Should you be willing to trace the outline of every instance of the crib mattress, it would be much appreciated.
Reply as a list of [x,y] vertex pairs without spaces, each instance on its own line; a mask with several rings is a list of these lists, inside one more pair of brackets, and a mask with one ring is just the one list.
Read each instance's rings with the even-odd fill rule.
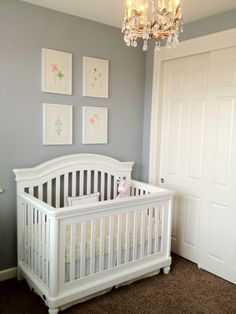
[[[70,269],[71,265],[70,261],[65,264],[65,282],[69,282],[70,280]],[[79,259],[77,259],[75,263],[75,279],[79,279],[80,277],[80,266],[81,264]],[[100,272],[100,257],[98,254],[95,258],[94,263],[94,273]],[[90,257],[85,258],[85,273],[84,275],[86,276],[90,274]],[[108,264],[109,256],[106,252],[106,254],[104,254],[104,270],[108,269]],[[120,265],[121,264],[125,263],[125,251],[123,248],[121,251]],[[115,250],[113,253],[113,260],[114,266],[117,266],[117,253]],[[129,261],[130,261],[134,260],[132,246],[129,250]],[[137,254],[136,258],[138,259],[140,256],[141,251],[141,247],[142,246],[138,245],[137,250]],[[144,246],[144,257],[147,253],[148,246],[147,244],[147,240]],[[155,242],[156,241],[152,240],[152,251],[154,248]]]

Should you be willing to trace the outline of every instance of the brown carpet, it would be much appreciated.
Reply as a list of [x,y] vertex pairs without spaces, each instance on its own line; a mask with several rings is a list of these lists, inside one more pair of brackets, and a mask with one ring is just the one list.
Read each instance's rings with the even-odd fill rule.
[[[128,286],[113,290],[107,294],[70,308],[62,312],[64,314],[103,314],[118,313],[116,314],[167,313],[175,314],[182,313],[212,313],[216,314],[225,313],[236,313],[236,286],[213,275],[202,270],[199,270],[196,265],[178,256],[173,255],[172,272],[168,275],[161,274],[150,278],[144,279]],[[0,314],[12,313],[16,314],[21,313],[33,314],[42,313],[47,313],[47,308],[39,297],[30,291],[25,281],[18,282],[14,279],[0,283]]]

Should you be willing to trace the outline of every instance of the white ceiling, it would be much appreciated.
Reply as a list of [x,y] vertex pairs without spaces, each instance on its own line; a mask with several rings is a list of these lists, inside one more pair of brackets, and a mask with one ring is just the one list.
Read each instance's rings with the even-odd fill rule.
[[[37,5],[53,9],[59,11],[78,16],[91,20],[117,27],[121,27],[122,20],[125,2],[125,0],[23,0],[24,2],[28,2]],[[236,0],[181,0],[182,4],[184,21],[185,23],[197,20],[209,16],[213,15],[236,8]]]

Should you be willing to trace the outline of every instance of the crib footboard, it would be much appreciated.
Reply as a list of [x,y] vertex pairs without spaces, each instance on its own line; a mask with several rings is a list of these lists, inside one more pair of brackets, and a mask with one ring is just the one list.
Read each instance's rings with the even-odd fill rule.
[[23,213],[18,221],[18,266],[28,280],[42,297],[51,309],[56,309],[67,304],[80,301],[101,291],[155,271],[160,268],[165,268],[166,273],[171,263],[170,251],[171,231],[171,213],[173,193],[133,181],[131,181],[131,197],[123,199],[105,201],[93,204],[56,209],[44,203],[25,193],[18,195],[18,205]]

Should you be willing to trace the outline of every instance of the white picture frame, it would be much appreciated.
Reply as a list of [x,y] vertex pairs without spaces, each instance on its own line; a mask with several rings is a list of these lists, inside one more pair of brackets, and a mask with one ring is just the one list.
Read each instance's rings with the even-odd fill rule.
[[54,93],[61,94],[72,95],[72,54],[60,51],[43,48],[42,51],[42,80],[41,84],[42,92]]
[[109,61],[107,60],[98,59],[89,57],[83,57],[83,96],[102,98],[108,98],[109,80]]
[[85,144],[107,144],[108,138],[108,108],[100,107],[95,107],[83,106],[82,109],[82,124],[83,128],[82,133],[82,143]]
[[73,128],[73,105],[52,104],[44,103],[43,106],[43,145],[71,145],[73,140],[72,138]]

